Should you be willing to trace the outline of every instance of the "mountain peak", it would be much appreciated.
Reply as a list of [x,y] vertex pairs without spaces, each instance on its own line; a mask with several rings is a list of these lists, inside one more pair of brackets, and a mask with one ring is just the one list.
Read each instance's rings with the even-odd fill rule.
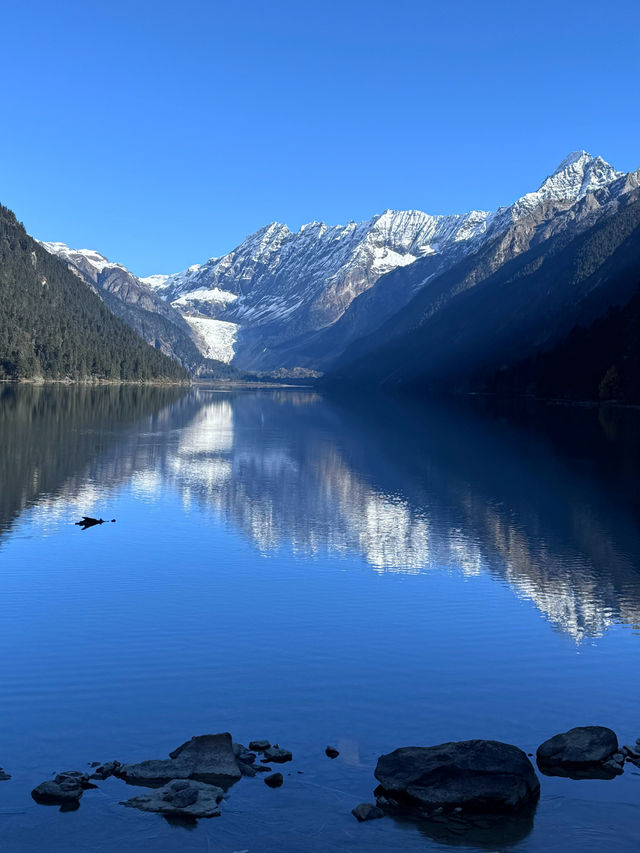
[[585,150],[576,150],[567,155],[558,166],[553,173],[554,175],[564,171],[572,165],[584,159],[586,161],[592,161],[602,159],[598,157],[594,157]]
[[62,242],[52,242],[40,241],[40,244],[50,253],[69,261],[76,262],[83,260],[98,272],[102,272],[106,267],[117,267],[123,269],[125,268],[120,264],[110,262],[106,257],[95,250],[89,249],[75,249]]
[[573,151],[563,160],[555,171],[543,181],[537,192],[523,197],[535,202],[548,199],[557,200],[576,201],[587,193],[597,190],[613,181],[623,174],[618,172],[608,163],[599,156],[594,156],[585,151]]

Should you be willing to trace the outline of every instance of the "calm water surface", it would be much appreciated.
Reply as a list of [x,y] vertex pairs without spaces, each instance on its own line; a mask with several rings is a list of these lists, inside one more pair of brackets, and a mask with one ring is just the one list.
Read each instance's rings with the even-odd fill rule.
[[[542,777],[542,797],[532,826],[520,827],[508,841],[434,837],[426,828],[389,819],[358,825],[349,812],[359,801],[371,801],[377,755],[399,746],[479,737],[506,740],[532,753],[543,739],[577,724],[609,724],[625,743],[640,737],[640,490],[639,416],[631,411],[552,408],[504,413],[481,405],[446,408],[379,399],[329,400],[304,390],[222,392],[207,390],[17,388],[0,387],[0,572],[2,616],[0,763],[14,778],[0,784],[0,846],[3,851],[247,851],[425,851],[459,849],[538,851],[636,851],[638,846],[640,771],[632,768],[613,781],[575,781]],[[28,792],[52,773],[114,758],[127,762],[162,757],[192,735],[224,730],[243,743],[263,736],[294,750],[283,787],[273,792],[259,778],[239,781],[223,805],[223,815],[189,830],[118,804],[138,792],[112,778],[85,794],[76,813],[35,805]],[[84,513],[118,520],[83,532],[73,524]],[[327,743],[341,749],[335,762],[323,755]]]

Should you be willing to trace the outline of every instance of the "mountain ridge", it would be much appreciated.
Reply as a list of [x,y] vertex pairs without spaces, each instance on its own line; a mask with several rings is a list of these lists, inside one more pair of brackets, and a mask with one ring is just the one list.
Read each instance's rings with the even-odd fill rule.
[[[431,215],[418,210],[386,210],[362,222],[332,225],[317,221],[306,223],[295,232],[281,222],[270,222],[246,238],[230,252],[170,275],[156,274],[140,279],[92,250],[70,250],[62,244],[48,244],[54,251],[71,258],[77,267],[97,263],[99,284],[111,268],[120,276],[131,276],[148,299],[155,300],[157,314],[165,311],[159,300],[171,311],[172,329],[179,328],[199,353],[185,364],[197,376],[199,359],[212,358],[244,373],[327,371],[370,338],[375,348],[377,334],[385,335],[386,324],[396,322],[418,294],[436,292],[443,276],[494,244],[493,268],[525,251],[553,223],[585,198],[595,199],[598,193],[629,178],[602,159],[582,150],[571,152],[535,190],[494,211],[473,210],[466,213]],[[478,266],[467,283],[474,286],[485,275]],[[455,293],[442,291],[433,304],[433,309]],[[163,351],[171,352],[171,341]]]

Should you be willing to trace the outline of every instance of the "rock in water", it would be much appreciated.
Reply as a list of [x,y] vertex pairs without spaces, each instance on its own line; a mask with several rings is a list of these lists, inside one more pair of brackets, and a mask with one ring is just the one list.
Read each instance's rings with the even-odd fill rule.
[[111,761],[103,764],[97,763],[92,764],[94,771],[90,777],[91,779],[104,780],[113,775],[117,775],[118,771],[121,766],[120,762],[116,761]]
[[0,781],[5,781],[11,779],[11,775],[6,773],[3,769],[3,768],[0,767]]
[[256,752],[263,752],[271,747],[270,741],[266,740],[254,740],[249,743],[249,749]]
[[31,795],[37,803],[45,805],[59,805],[67,809],[74,809],[79,807],[79,802],[84,790],[97,787],[89,781],[88,775],[79,771],[66,771],[57,775],[54,780],[43,782],[31,791]]
[[239,761],[248,764],[254,764],[256,757],[256,753],[249,750],[241,744],[234,742],[232,744],[233,753]]
[[380,783],[375,792],[378,806],[385,811],[412,813],[425,816],[459,809],[489,814],[513,812],[534,805],[539,796],[540,785],[532,765],[524,752],[515,746],[491,740],[471,740],[426,747],[404,747],[380,757],[374,774]]
[[190,818],[203,818],[219,816],[220,812],[218,805],[225,792],[219,787],[202,782],[190,780],[177,780],[144,795],[133,798],[120,804],[130,807],[171,816],[182,816]]
[[610,728],[598,726],[575,727],[564,733],[558,734],[541,744],[538,748],[536,758],[540,770],[547,775],[556,775],[580,778],[611,778],[619,772],[614,766],[617,762],[610,761],[618,751],[618,742],[616,734]]
[[251,764],[247,764],[239,760],[238,761],[238,766],[242,775],[246,777],[251,778],[255,777],[257,773],[257,769]]
[[233,751],[231,734],[226,733],[195,736],[169,754],[171,758],[163,760],[150,760],[135,764],[124,764],[118,770],[116,774],[131,784],[148,785],[161,785],[175,779],[193,779],[224,787],[228,787],[239,780],[242,775]]
[[273,788],[280,787],[283,783],[283,775],[279,772],[277,772],[265,777],[264,781],[268,786]]
[[325,750],[325,753],[329,758],[334,759],[340,755],[339,750],[332,746],[327,746]]
[[271,762],[280,763],[284,763],[292,760],[293,756],[291,751],[281,748],[277,745],[274,746],[264,751],[264,758],[262,759],[263,763]]
[[384,812],[374,804],[368,803],[361,803],[352,810],[352,814],[356,817],[359,822],[367,821],[384,817]]

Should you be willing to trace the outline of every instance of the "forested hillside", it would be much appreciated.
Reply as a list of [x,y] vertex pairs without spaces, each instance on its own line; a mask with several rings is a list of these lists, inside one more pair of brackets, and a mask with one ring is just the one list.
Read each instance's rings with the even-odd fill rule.
[[146,344],[130,327],[111,312],[82,280],[29,236],[10,210],[0,205],[0,379],[41,378],[76,380],[86,378],[138,381],[167,379],[175,381],[187,380],[187,374],[181,366]]

